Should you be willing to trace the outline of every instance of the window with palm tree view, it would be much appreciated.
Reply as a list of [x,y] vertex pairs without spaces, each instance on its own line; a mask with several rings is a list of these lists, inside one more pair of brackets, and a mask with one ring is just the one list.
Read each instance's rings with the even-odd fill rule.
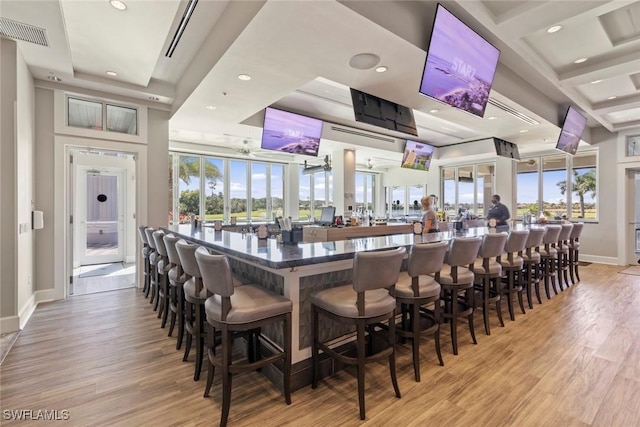
[[597,188],[597,154],[593,151],[569,156],[552,156],[524,159],[518,163],[516,185],[517,216],[521,217],[528,212],[539,218],[552,219],[560,219],[567,218],[576,219],[597,220],[597,206],[596,202]]
[[262,222],[272,220],[275,216],[283,214],[284,202],[284,165],[278,164],[174,153],[169,153],[169,223],[187,223],[193,214],[206,221],[223,220],[226,224],[234,217],[238,222],[253,221]]

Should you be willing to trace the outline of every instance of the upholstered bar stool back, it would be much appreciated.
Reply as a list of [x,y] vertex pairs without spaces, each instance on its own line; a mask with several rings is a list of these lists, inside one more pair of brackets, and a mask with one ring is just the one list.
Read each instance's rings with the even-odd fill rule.
[[147,242],[149,246],[149,261],[150,267],[149,271],[150,275],[150,282],[146,292],[145,296],[146,298],[151,291],[150,303],[154,303],[157,297],[155,293],[155,289],[157,281],[157,272],[158,254],[156,249],[156,245],[153,236],[154,228],[148,227],[144,230],[147,237]]
[[[415,244],[411,247],[408,260],[408,269],[406,273],[401,273],[396,285],[391,288],[390,295],[394,297],[401,307],[402,313],[402,323],[396,333],[402,337],[410,338],[412,342],[414,373],[416,382],[420,382],[420,357],[419,350],[421,332],[434,332],[436,352],[441,366],[444,365],[442,358],[440,346],[440,325],[441,321],[440,306],[440,299],[441,287],[436,278],[440,272],[448,246],[448,242],[438,242],[440,243]],[[421,330],[422,317],[429,320],[427,329]]]
[[535,288],[536,296],[540,305],[542,303],[539,286],[539,276],[541,257],[538,251],[539,247],[543,244],[543,239],[546,232],[545,228],[539,227],[541,228],[533,228],[529,229],[529,234],[525,246],[525,250],[522,256],[524,264],[524,282],[523,286],[525,287],[529,306],[529,308],[533,308],[532,288]]
[[576,283],[576,279],[580,281],[578,273],[579,261],[579,252],[580,244],[579,240],[583,230],[584,223],[580,222],[578,223],[574,223],[573,226],[569,241],[569,270],[572,283]]
[[475,278],[472,267],[477,257],[479,249],[482,243],[482,237],[468,237],[466,238],[455,238],[451,241],[447,257],[441,271],[439,279],[442,289],[442,296],[445,304],[444,319],[448,319],[450,323],[452,345],[454,354],[458,355],[457,332],[457,316],[466,316],[468,320],[470,333],[474,344],[477,344],[473,323],[474,297],[473,283]]
[[196,244],[188,243],[182,239],[176,243],[176,247],[182,267],[186,276],[186,280],[183,287],[185,302],[185,323],[186,339],[185,352],[182,360],[187,362],[193,340],[195,339],[196,345],[196,351],[194,377],[194,381],[199,380],[201,372],[202,366],[204,347],[204,303],[207,297],[206,289],[202,282],[202,276],[195,256],[195,252],[200,246]]
[[569,269],[569,244],[570,238],[574,225],[571,223],[566,223],[561,225],[561,230],[556,244],[557,254],[557,274],[559,286],[562,291],[564,289],[563,282],[567,288],[569,285],[568,273]]
[[515,320],[515,316],[513,304],[513,297],[517,294],[520,307],[523,314],[525,314],[523,298],[523,287],[522,272],[524,265],[523,255],[530,230],[512,230],[509,234],[505,247],[505,252],[500,258],[500,262],[507,282],[503,288],[502,292],[507,298],[508,307],[511,320]]
[[488,233],[483,236],[481,245],[478,252],[478,256],[475,261],[472,267],[476,291],[481,295],[481,302],[483,309],[483,317],[486,335],[490,335],[490,325],[489,316],[490,304],[494,302],[498,318],[501,326],[505,326],[502,317],[501,304],[500,285],[499,281],[502,274],[502,267],[500,263],[497,259],[503,253],[508,236],[506,232]]
[[547,298],[550,299],[550,289],[549,285],[551,284],[556,295],[558,293],[555,282],[556,276],[556,265],[557,249],[555,248],[561,229],[561,225],[546,225],[546,232],[543,238],[543,245],[538,249],[541,257],[542,273],[544,280],[545,290]]
[[169,306],[168,295],[168,273],[171,268],[164,240],[166,233],[162,230],[158,230],[153,233],[153,237],[156,245],[156,249],[158,253],[157,272],[157,284],[156,282],[158,298],[156,302],[159,303],[158,318],[162,317],[161,327],[164,328],[168,317]]
[[[365,419],[365,402],[364,398],[365,382],[365,363],[388,359],[392,383],[397,397],[401,397],[395,373],[395,327],[388,327],[388,345],[376,353],[366,355],[365,350],[366,339],[365,330],[369,331],[369,345],[375,328],[384,320],[388,321],[388,325],[394,325],[396,301],[389,293],[388,289],[397,283],[403,259],[406,254],[406,249],[402,247],[390,250],[370,252],[356,252],[354,259],[352,284],[326,289],[311,296],[313,341],[312,346],[313,377],[312,388],[316,388],[319,377],[319,350],[344,364],[357,366],[358,391],[360,414],[360,419]],[[319,314],[342,323],[356,325],[357,356],[353,357],[341,354],[319,339]]]
[[147,226],[139,226],[138,229],[139,235],[142,245],[142,257],[144,265],[143,272],[143,287],[142,291],[145,295],[145,297],[148,296],[148,290],[150,283],[150,267],[149,262],[150,250],[147,236],[145,230]]
[[[205,397],[207,397],[213,381],[214,366],[221,367],[223,394],[222,402],[221,427],[227,424],[230,406],[232,374],[256,370],[266,365],[283,361],[283,385],[286,403],[291,404],[290,389],[291,355],[291,315],[293,306],[291,301],[284,297],[267,291],[257,286],[249,285],[234,287],[230,265],[227,257],[223,255],[212,255],[202,246],[195,254],[209,298],[205,301],[205,311],[208,324],[221,335],[221,358],[216,357],[215,340],[211,340],[208,356],[209,366]],[[232,364],[233,339],[239,335],[262,327],[270,323],[283,323],[284,348],[273,355],[248,362]],[[209,335],[214,336],[213,330]]]
[[184,334],[184,294],[183,287],[184,283],[187,279],[181,264],[177,250],[176,243],[181,239],[171,234],[163,236],[170,266],[170,269],[167,275],[169,286],[169,296],[170,326],[168,336],[171,336],[177,322],[178,326],[178,333],[176,347],[178,351],[181,347]]

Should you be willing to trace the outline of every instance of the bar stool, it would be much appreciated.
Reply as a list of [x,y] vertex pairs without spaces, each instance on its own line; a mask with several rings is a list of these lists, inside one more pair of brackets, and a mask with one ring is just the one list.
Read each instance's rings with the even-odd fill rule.
[[451,338],[454,356],[458,354],[457,337],[457,322],[458,316],[466,316],[468,320],[470,333],[474,344],[477,344],[473,323],[474,299],[473,283],[475,278],[472,268],[483,240],[479,237],[456,237],[451,241],[447,259],[441,270],[439,279],[442,289],[442,297],[445,307],[443,318],[450,322]]
[[557,254],[557,272],[558,282],[560,290],[564,290],[562,282],[563,278],[567,289],[569,286],[568,272],[569,268],[569,241],[573,227],[573,223],[566,223],[561,225],[561,230],[556,244]]
[[557,295],[558,293],[555,282],[556,278],[556,263],[557,251],[554,246],[558,240],[561,229],[561,225],[546,225],[546,232],[543,238],[543,245],[538,249],[541,257],[542,274],[544,279],[545,290],[547,298],[551,299],[549,284],[553,286],[554,293]]
[[525,250],[522,256],[524,264],[524,276],[523,287],[525,285],[529,308],[532,309],[533,305],[532,288],[534,286],[539,305],[542,303],[539,286],[540,281],[539,276],[541,257],[538,250],[543,241],[544,236],[546,232],[546,228],[529,228],[529,235],[525,246]]
[[144,264],[143,275],[143,287],[142,291],[145,296],[145,298],[148,297],[150,282],[150,265],[149,261],[150,251],[149,245],[145,231],[146,226],[139,226],[138,229],[140,239],[142,243],[142,255]]
[[[436,352],[441,366],[444,366],[440,346],[440,325],[441,321],[440,306],[440,299],[441,287],[437,280],[440,271],[442,267],[448,246],[447,242],[424,244],[414,244],[411,248],[408,260],[408,273],[401,273],[395,287],[391,288],[390,294],[401,305],[402,317],[401,329],[395,330],[399,336],[410,338],[412,343],[415,382],[420,382],[420,358],[419,351],[421,332],[434,332]],[[421,318],[428,318],[430,326],[422,331]],[[432,304],[434,309],[427,309],[426,304]],[[410,317],[407,323],[407,313]]]
[[501,327],[505,327],[502,316],[501,303],[500,284],[498,283],[502,275],[502,266],[497,260],[499,256],[503,253],[508,236],[506,232],[488,233],[483,236],[481,245],[478,252],[478,257],[472,266],[472,270],[474,274],[475,289],[479,292],[482,297],[483,315],[485,334],[490,335],[490,324],[489,317],[490,303],[495,303],[496,310]]
[[157,284],[156,282],[158,299],[159,303],[158,318],[162,318],[161,328],[165,328],[168,317],[169,308],[168,273],[171,268],[170,262],[169,262],[164,239],[166,233],[162,230],[153,231],[153,236],[158,254],[158,258],[156,270]]
[[508,298],[507,302],[511,321],[515,321],[515,316],[513,304],[513,298],[516,293],[522,313],[525,314],[523,298],[523,287],[522,272],[524,265],[523,255],[529,234],[529,230],[511,230],[504,249],[505,253],[499,258],[503,271],[506,275],[505,279],[507,287],[503,287],[502,293]]
[[580,280],[578,273],[579,261],[579,252],[580,244],[579,240],[585,223],[579,222],[574,224],[569,241],[569,270],[572,284],[576,283],[575,277],[579,282]]
[[[208,296],[205,303],[206,320],[211,327],[209,337],[213,337],[218,330],[221,335],[222,358],[218,359],[215,350],[216,344],[213,338],[208,352],[209,369],[204,396],[208,398],[213,379],[215,366],[220,367],[222,371],[222,382],[223,394],[220,426],[226,426],[229,414],[231,394],[232,374],[254,370],[281,360],[284,362],[283,373],[283,385],[286,404],[291,404],[290,378],[291,366],[292,302],[285,297],[268,292],[257,286],[249,285],[234,287],[228,258],[223,255],[210,255],[203,246],[195,251],[195,256]],[[233,340],[240,334],[245,334],[266,325],[283,321],[284,349],[268,357],[244,363],[232,364]]]
[[200,377],[202,366],[204,346],[204,304],[207,297],[207,292],[205,287],[203,286],[201,273],[194,254],[200,245],[188,243],[182,239],[176,242],[176,247],[182,267],[186,276],[186,280],[183,286],[185,302],[185,330],[187,334],[186,339],[185,352],[183,357],[183,361],[187,361],[191,348],[193,339],[196,343],[196,353],[195,360],[194,381],[198,381]]
[[[395,327],[388,327],[388,345],[376,353],[365,356],[365,329],[369,332],[369,346],[371,347],[372,332],[375,325],[386,319],[389,325],[394,325],[396,301],[386,290],[396,284],[398,279],[402,262],[407,250],[404,247],[389,250],[369,252],[356,252],[354,259],[352,284],[327,289],[312,295],[311,299],[313,339],[312,344],[312,354],[313,372],[312,389],[317,388],[319,373],[319,350],[344,364],[357,366],[357,376],[360,419],[365,420],[365,401],[364,397],[365,381],[364,364],[388,358],[390,373],[396,397],[401,397],[397,382],[395,368]],[[341,354],[329,347],[328,343],[320,342],[319,314],[345,324],[356,325],[357,358]]]
[[156,230],[150,227],[146,227],[145,232],[150,250],[149,260],[150,264],[150,283],[147,292],[151,292],[150,300],[150,304],[154,304],[154,312],[158,307],[157,284],[157,271],[158,255],[156,246],[153,234]]
[[177,321],[178,327],[178,333],[176,346],[176,350],[180,350],[183,341],[185,324],[184,307],[184,293],[183,286],[187,278],[182,267],[176,247],[179,238],[171,234],[163,236],[170,266],[170,269],[167,276],[169,284],[169,309],[171,314],[170,321],[170,327],[167,335],[171,337]]

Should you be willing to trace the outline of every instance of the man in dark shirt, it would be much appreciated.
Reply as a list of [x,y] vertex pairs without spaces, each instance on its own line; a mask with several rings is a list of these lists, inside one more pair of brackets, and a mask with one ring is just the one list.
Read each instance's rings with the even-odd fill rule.
[[492,196],[492,207],[489,209],[487,217],[489,219],[496,219],[496,226],[507,225],[507,221],[510,217],[509,209],[504,205],[500,203],[500,196],[496,194]]

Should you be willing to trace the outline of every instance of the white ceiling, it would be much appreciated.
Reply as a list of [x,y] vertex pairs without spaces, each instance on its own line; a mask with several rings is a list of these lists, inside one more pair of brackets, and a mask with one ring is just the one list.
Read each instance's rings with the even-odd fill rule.
[[[425,1],[209,1],[199,1],[172,58],[164,55],[187,6],[187,0],[124,0],[128,7],[124,12],[112,8],[107,0],[60,0],[28,1],[2,0],[0,17],[45,29],[49,47],[18,41],[20,49],[35,78],[42,82],[56,75],[62,82],[48,84],[67,89],[78,87],[127,96],[171,111],[170,132],[171,141],[187,141],[216,146],[225,153],[263,157],[270,155],[259,150],[263,109],[272,106],[323,119],[328,122],[377,133],[398,140],[412,137],[355,122],[348,88],[352,87],[413,108],[420,140],[440,147],[495,136],[518,144],[521,152],[555,145],[566,106],[573,105],[590,117],[587,124],[617,131],[640,126],[640,1],[444,1],[447,8],[502,51],[490,99],[540,123],[528,124],[491,104],[482,119],[419,95],[418,88],[437,2]],[[378,163],[397,164],[398,148],[334,136],[321,142],[321,155],[345,147],[357,148],[357,161],[363,165],[369,157]],[[359,53],[374,53],[388,69],[386,73],[350,68],[349,59]],[[545,29],[558,24],[564,28],[550,35]],[[239,81],[238,74],[250,74],[251,81]],[[572,61],[581,57],[589,58],[579,65]],[[105,71],[116,71],[118,76],[108,76]],[[590,131],[582,139],[590,143]]]

